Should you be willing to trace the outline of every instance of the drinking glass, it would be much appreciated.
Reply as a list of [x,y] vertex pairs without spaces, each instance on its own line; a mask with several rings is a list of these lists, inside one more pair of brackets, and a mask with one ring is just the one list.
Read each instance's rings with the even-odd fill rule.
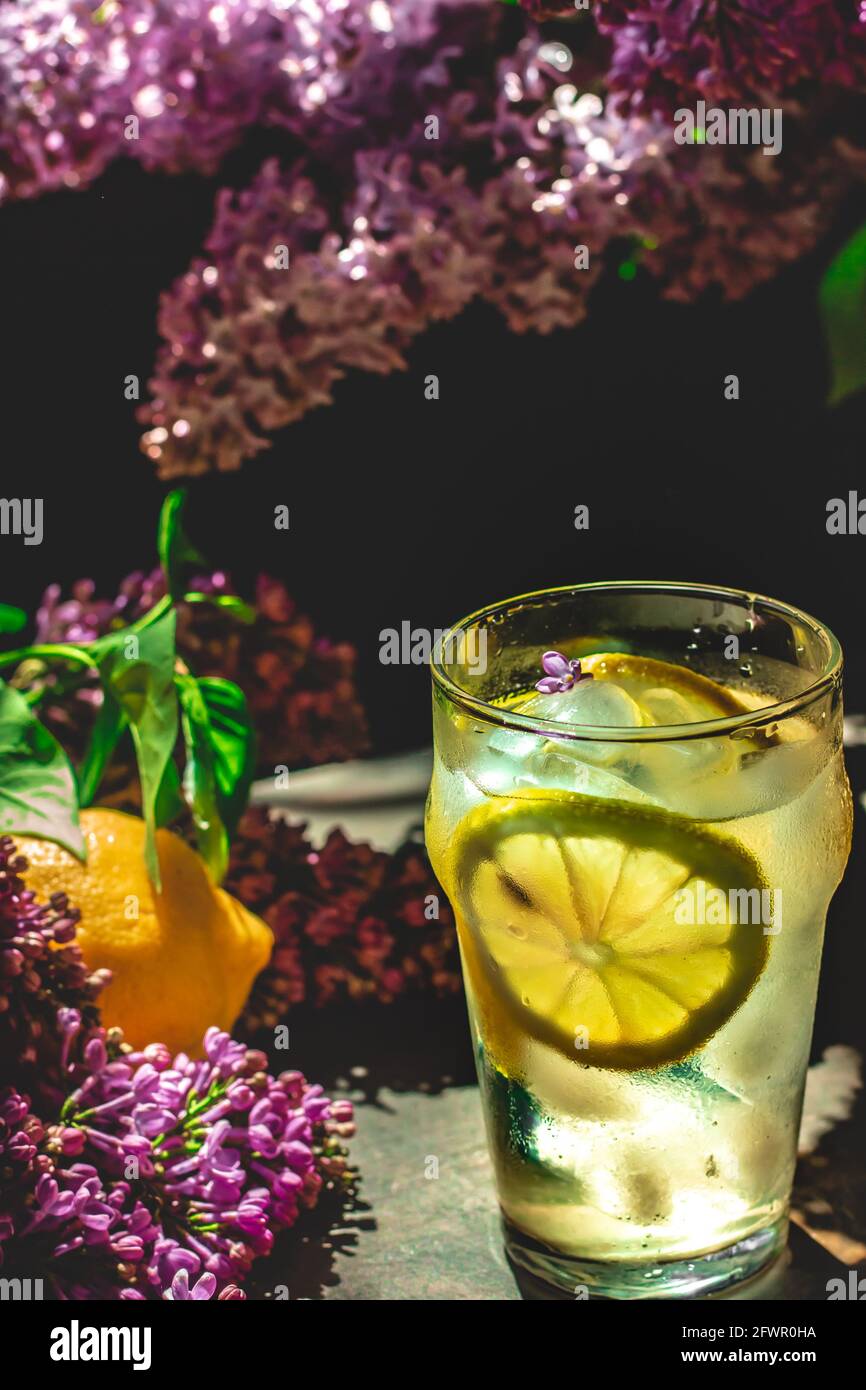
[[694,1297],[737,1285],[768,1265],[784,1248],[827,907],[849,856],[852,808],[842,754],[841,650],[828,628],[793,607],[739,590],[665,582],[615,582],[557,588],[516,597],[471,614],[442,637],[433,658],[434,768],[425,818],[430,860],[455,910],[484,1113],[510,1257],[533,1275],[572,1294],[619,1298]]

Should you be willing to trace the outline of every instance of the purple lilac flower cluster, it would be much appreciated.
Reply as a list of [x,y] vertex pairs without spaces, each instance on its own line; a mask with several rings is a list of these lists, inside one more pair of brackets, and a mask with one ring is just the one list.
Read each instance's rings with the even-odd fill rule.
[[109,971],[89,972],[76,941],[76,925],[80,915],[61,892],[54,895],[49,903],[39,903],[24,881],[27,860],[19,854],[11,837],[0,837],[0,1054],[4,1078],[27,1086],[38,1099],[52,1105],[61,1097],[57,1088],[74,1032],[92,1029],[98,1021],[96,1002],[99,992],[110,979]]
[[801,83],[825,83],[851,87],[862,86],[866,73],[866,7],[861,0],[712,0],[597,0],[596,11],[599,30],[614,39],[608,84],[644,105],[670,107],[702,97],[710,103],[736,101],[750,96],[785,93]]
[[0,197],[30,197],[56,187],[85,188],[117,157],[135,158],[150,170],[212,172],[246,129],[254,125],[280,127],[309,148],[336,158],[359,146],[400,140],[400,130],[429,109],[425,98],[446,86],[447,73],[465,43],[499,27],[498,6],[483,0],[179,0],[170,6],[158,0],[107,0],[96,7],[79,0],[26,0],[0,7]]
[[294,1224],[302,1209],[314,1207],[323,1189],[344,1190],[351,1179],[343,1142],[353,1131],[351,1103],[327,1098],[295,1071],[269,1076],[266,1057],[213,1028],[204,1037],[205,1060],[171,1055],[158,1043],[137,1054],[103,1030],[90,1037],[74,1070],[77,1081],[55,1123],[45,1123],[32,1113],[29,1098],[10,1086],[0,1093],[0,1261],[5,1275],[41,1276],[61,1298],[243,1298],[240,1286],[255,1260],[270,1253],[276,1234]]
[[[592,90],[585,66],[562,42],[526,37],[509,57],[489,48],[464,54],[473,73],[492,65],[493,105],[450,89],[450,108],[462,116],[453,141],[444,118],[434,160],[421,135],[398,150],[361,151],[354,156],[354,185],[340,208],[324,196],[306,172],[269,162],[245,192],[221,194],[205,253],[163,298],[158,324],[164,341],[141,418],[148,426],[142,446],[164,476],[235,467],[268,445],[268,434],[332,398],[333,385],[352,367],[382,373],[403,367],[406,347],[431,321],[456,315],[475,296],[497,305],[512,331],[545,331],[578,323],[611,248],[632,247],[668,297],[690,300],[713,285],[732,298],[742,295],[813,245],[851,184],[856,162],[817,112],[802,121],[793,105],[786,110],[786,149],[772,160],[750,146],[678,146],[670,119],[607,101]],[[280,244],[288,254],[290,274],[274,258]]]
[[[0,9],[0,171],[8,196],[29,196],[55,186],[83,186],[122,152],[152,168],[212,171],[245,127],[259,123],[287,130],[305,157],[286,168],[269,162],[245,192],[222,192],[205,253],[164,297],[160,311],[161,348],[141,418],[147,429],[141,446],[164,476],[233,467],[267,446],[269,434],[330,400],[334,384],[350,368],[387,372],[403,367],[408,346],[433,320],[451,318],[478,296],[500,307],[511,329],[544,331],[578,322],[608,254],[630,247],[672,298],[691,299],[711,286],[739,296],[813,245],[862,166],[832,95],[866,76],[866,2],[852,0],[597,0],[591,20],[539,31],[512,8],[486,0],[185,0],[168,7],[155,0],[106,1],[93,11],[76,0],[30,0]],[[784,107],[785,149],[771,160],[749,146],[681,147],[673,141],[671,102],[753,93]],[[561,0],[524,0],[533,17],[581,15]],[[810,80],[808,120],[798,117],[806,80]]]
[[[262,808],[252,808],[243,816],[234,839],[225,887],[267,921],[274,934],[274,950],[267,968],[257,977],[242,1017],[243,1031],[250,1034],[277,1025],[292,1006],[306,1001],[321,1006],[347,1001],[390,1003],[406,996],[447,998],[460,992],[460,972],[454,916],[434,877],[423,847],[410,841],[390,855],[348,840],[340,830],[333,830],[324,845],[316,851],[301,826],[270,819]],[[441,898],[438,920],[429,921],[424,911],[431,894]]]
[[270,1076],[265,1056],[212,1027],[204,1037],[203,1060],[172,1054],[160,1043],[134,1053],[118,1032],[101,1029],[91,1001],[103,980],[88,977],[74,942],[76,915],[57,894],[50,906],[40,906],[22,884],[26,862],[5,839],[0,844],[0,965],[3,969],[0,1064],[0,1262],[5,1277],[42,1278],[57,1298],[190,1299],[245,1297],[240,1286],[254,1261],[270,1252],[277,1233],[292,1226],[303,1209],[314,1206],[324,1190],[343,1194],[352,1183],[343,1141],[353,1132],[351,1103],[331,1100],[296,1071]]
[[132,1286],[126,1282],[126,1274],[141,1264],[159,1233],[144,1203],[132,1197],[129,1183],[106,1180],[100,1165],[80,1160],[86,1146],[82,1131],[60,1124],[45,1124],[32,1112],[30,1098],[9,1086],[0,1091],[0,1167],[4,1176],[0,1198],[0,1263],[4,1276],[43,1280],[55,1296],[66,1299],[129,1297]]
[[64,1104],[60,1122],[84,1137],[84,1152],[98,1156],[103,1171],[119,1184],[131,1158],[138,1166],[140,1184],[158,1216],[158,1227],[147,1245],[127,1296],[164,1292],[182,1270],[191,1278],[210,1273],[221,1291],[244,1279],[254,1260],[270,1253],[277,1232],[293,1225],[302,1209],[314,1206],[324,1183],[341,1179],[347,1170],[339,1140],[352,1133],[352,1107],[348,1101],[333,1102],[295,1071],[269,1076],[266,1057],[212,1027],[204,1037],[204,1060],[172,1055],[159,1043],[136,1053],[108,1045],[102,1038],[90,1039],[83,1051],[84,1078]]
[[409,43],[424,42],[430,31],[433,0],[412,0],[412,4],[364,3],[359,0],[174,0],[105,0],[98,5],[76,0],[25,0],[22,4],[0,6],[0,196],[28,197],[55,187],[80,188],[93,181],[117,156],[136,157],[147,169],[212,172],[246,127],[259,123],[281,125],[302,138],[313,125],[333,133],[359,123],[368,93],[382,89],[383,68]]

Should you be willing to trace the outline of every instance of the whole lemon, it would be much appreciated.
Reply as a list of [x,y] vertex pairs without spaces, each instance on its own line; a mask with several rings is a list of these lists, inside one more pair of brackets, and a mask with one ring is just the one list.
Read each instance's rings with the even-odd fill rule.
[[201,1056],[203,1034],[212,1024],[229,1031],[244,1004],[255,976],[268,963],[273,937],[265,923],[210,880],[200,856],[178,836],[161,828],[156,836],[163,890],[155,894],[144,861],[145,825],[141,818],[110,809],[96,808],[83,811],[80,818],[88,851],[85,864],[52,841],[20,836],[21,851],[29,862],[25,883],[43,900],[62,890],[82,913],[77,935],[86,964],[92,969],[107,967],[114,977],[99,999],[104,1025],[122,1027],[127,1041],[137,1048],[159,1041],[172,1050]]

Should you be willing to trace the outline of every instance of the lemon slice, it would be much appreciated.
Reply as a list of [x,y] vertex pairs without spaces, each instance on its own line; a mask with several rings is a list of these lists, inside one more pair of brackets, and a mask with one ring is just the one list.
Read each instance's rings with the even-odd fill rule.
[[500,1035],[504,1050],[513,1055],[513,1036],[526,1034],[559,1049],[572,1060],[615,1069],[645,1069],[678,1061],[708,1040],[745,1000],[765,965],[769,943],[759,921],[734,919],[760,917],[745,906],[762,900],[733,898],[731,892],[761,890],[767,886],[756,860],[739,844],[666,812],[622,802],[541,790],[510,799],[495,799],[474,808],[456,828],[452,862],[456,906],[470,937],[467,960],[479,973],[476,992],[484,1001],[485,1026]]
[[581,670],[597,679],[613,681],[630,695],[640,710],[645,725],[673,724],[711,720],[743,713],[746,707],[733,693],[711,679],[689,668],[659,660],[630,654],[601,652],[581,658]]

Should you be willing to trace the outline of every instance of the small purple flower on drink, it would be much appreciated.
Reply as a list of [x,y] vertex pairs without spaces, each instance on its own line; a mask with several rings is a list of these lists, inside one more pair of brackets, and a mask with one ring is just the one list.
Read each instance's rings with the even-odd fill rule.
[[542,658],[542,666],[546,675],[536,683],[536,689],[543,694],[561,693],[570,690],[580,681],[592,679],[592,673],[582,673],[580,659],[569,660],[564,654],[556,651],[546,651]]

